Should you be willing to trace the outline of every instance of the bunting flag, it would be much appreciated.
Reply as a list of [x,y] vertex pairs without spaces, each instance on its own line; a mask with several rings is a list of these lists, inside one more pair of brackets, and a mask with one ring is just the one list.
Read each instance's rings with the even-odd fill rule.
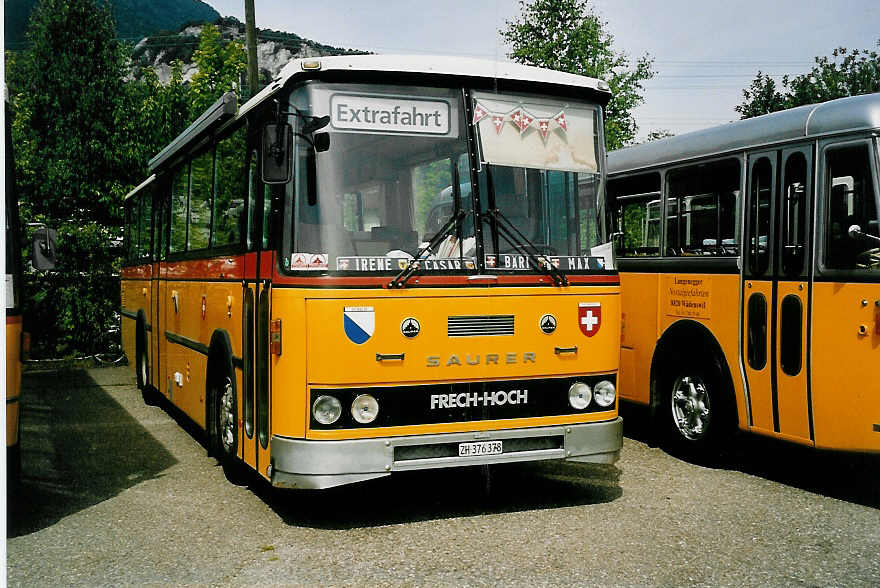
[[482,119],[489,115],[489,113],[483,106],[476,102],[474,109],[474,114],[472,124],[476,125]]
[[557,115],[552,118],[563,130],[567,132],[567,122],[565,116],[564,111],[560,111]]
[[549,131],[550,123],[550,119],[537,119],[537,127],[541,135],[542,139],[546,142]]
[[506,113],[496,113],[475,100],[472,125],[475,125],[486,118],[490,118],[497,134],[501,134],[506,122],[511,122],[518,130],[521,135],[534,125],[537,129],[542,139],[546,144],[551,128],[551,123],[555,123],[556,127],[567,133],[567,120],[563,110],[551,118],[540,118],[536,117],[521,107]]
[[500,134],[502,131],[505,118],[504,115],[492,114],[492,121],[497,133]]

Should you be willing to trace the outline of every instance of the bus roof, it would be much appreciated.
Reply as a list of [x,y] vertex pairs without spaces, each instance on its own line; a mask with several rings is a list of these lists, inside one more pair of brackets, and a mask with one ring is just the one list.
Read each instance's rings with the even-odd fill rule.
[[604,106],[611,94],[607,83],[594,78],[507,62],[461,57],[449,57],[420,55],[404,56],[382,55],[352,55],[308,58],[292,60],[284,66],[278,76],[240,108],[236,108],[236,96],[231,92],[224,95],[184,131],[149,161],[149,171],[154,172],[174,161],[178,155],[203,138],[205,134],[232,119],[239,120],[251,110],[277,93],[290,81],[329,78],[338,79],[340,75],[353,75],[386,74],[392,84],[394,74],[401,77],[414,76],[477,79],[530,83],[551,87],[584,90]]
[[805,138],[813,138],[840,133],[880,129],[880,93],[843,98],[819,104],[807,105],[659,140],[614,151],[608,154],[608,170],[609,174],[660,166],[696,158],[710,156]]
[[278,76],[267,86],[240,108],[239,117],[275,93],[290,80],[320,77],[321,72],[382,73],[388,74],[438,76],[492,79],[580,88],[599,93],[606,101],[610,96],[609,86],[606,82],[593,78],[509,62],[463,57],[423,55],[350,55],[306,58],[293,60],[283,67]]

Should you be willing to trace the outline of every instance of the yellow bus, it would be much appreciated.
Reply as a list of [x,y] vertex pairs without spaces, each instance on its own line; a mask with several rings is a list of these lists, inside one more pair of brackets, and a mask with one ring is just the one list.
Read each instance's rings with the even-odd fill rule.
[[607,214],[615,229],[616,260],[622,287],[622,344],[619,388],[621,399],[648,406],[657,429],[672,448],[700,455],[715,450],[735,428],[819,448],[880,452],[880,230],[878,176],[878,139],[880,135],[880,93],[796,108],[611,152],[608,158]]
[[158,392],[206,432],[206,444],[232,480],[251,469],[279,488],[326,488],[410,470],[553,459],[612,464],[623,442],[615,395],[619,348],[619,278],[604,254],[609,249],[600,211],[604,174],[602,111],[610,95],[605,82],[568,74],[485,60],[434,57],[344,56],[291,61],[271,84],[239,108],[234,93],[226,94],[150,162],[151,176],[125,198],[127,251],[121,286],[124,346],[147,399]]

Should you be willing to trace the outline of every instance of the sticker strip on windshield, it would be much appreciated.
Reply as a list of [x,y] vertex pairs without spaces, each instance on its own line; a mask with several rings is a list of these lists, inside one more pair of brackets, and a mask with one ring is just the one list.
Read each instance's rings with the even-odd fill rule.
[[[551,264],[554,268],[564,271],[605,270],[605,261],[604,257],[586,256],[536,256],[544,260],[544,264]],[[524,255],[502,254],[485,254],[485,264],[487,269],[521,271],[533,270],[530,258]]]
[[[349,256],[336,258],[336,271],[370,272],[383,271],[399,271],[406,268],[411,258],[376,256]],[[451,258],[449,259],[424,259],[417,262],[417,269],[427,272],[436,271],[447,271],[470,270],[474,269],[476,261],[474,258]]]

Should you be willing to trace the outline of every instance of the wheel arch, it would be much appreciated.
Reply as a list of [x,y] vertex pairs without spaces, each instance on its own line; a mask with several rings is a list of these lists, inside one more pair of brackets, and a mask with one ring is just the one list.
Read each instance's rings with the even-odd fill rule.
[[682,350],[692,350],[691,356],[702,355],[715,362],[726,385],[727,400],[734,411],[733,419],[738,422],[734,383],[722,347],[710,329],[700,322],[689,319],[681,319],[671,324],[660,337],[656,345],[650,369],[650,404],[652,418],[656,415],[662,394],[658,387],[658,383],[664,377],[664,369],[682,357]]

